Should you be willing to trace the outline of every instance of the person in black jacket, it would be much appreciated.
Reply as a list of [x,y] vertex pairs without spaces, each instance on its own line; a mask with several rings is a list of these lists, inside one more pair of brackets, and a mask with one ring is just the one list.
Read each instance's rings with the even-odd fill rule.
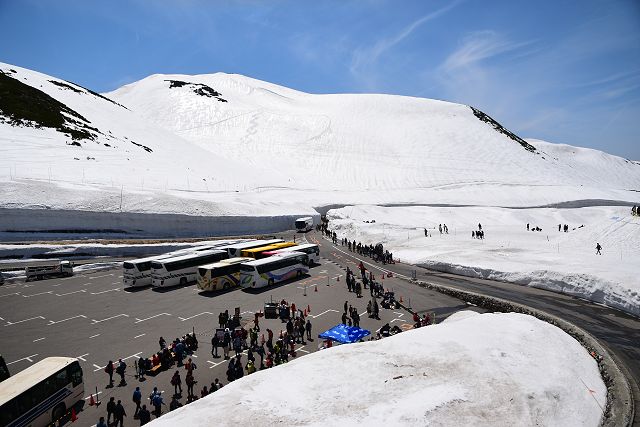
[[115,425],[118,426],[123,427],[123,421],[126,414],[125,410],[120,400],[118,400],[115,410]]
[[141,426],[146,424],[150,422],[151,416],[150,412],[147,410],[146,405],[143,405],[138,415],[139,415],[139,419],[140,423]]
[[114,415],[113,419],[114,423],[116,420],[115,413],[116,405],[115,398],[111,397],[108,403],[106,408],[107,410],[107,424],[111,425],[110,424],[110,422],[112,414]]

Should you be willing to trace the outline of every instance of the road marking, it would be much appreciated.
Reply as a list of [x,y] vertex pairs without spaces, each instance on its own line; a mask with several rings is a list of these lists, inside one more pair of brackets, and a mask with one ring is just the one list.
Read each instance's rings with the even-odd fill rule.
[[118,282],[113,282],[110,284],[114,285],[117,285],[123,282],[119,281],[116,281]]
[[105,293],[113,291],[118,291],[121,289],[119,288],[116,288],[112,289],[99,292],[93,292],[89,294],[93,295],[96,295]]
[[18,295],[21,293],[17,292],[15,293],[8,294],[4,295],[1,295],[0,298],[6,297],[9,296]]
[[79,291],[74,291],[66,293],[60,294],[54,294],[59,297],[81,292],[86,292],[86,290],[77,290]]
[[193,316],[187,318],[177,317],[182,321],[184,321],[189,320],[196,317],[206,314],[213,315],[213,313],[209,312],[203,312],[198,314],[197,314]]
[[338,310],[330,309],[329,310],[325,310],[325,311],[316,315],[311,315],[308,317],[316,318],[321,316],[329,312],[334,312],[338,313],[339,312]]
[[115,275],[113,273],[109,273],[111,274],[107,274],[98,276],[87,276],[87,278],[91,280],[94,279],[106,277]]
[[131,358],[137,357],[141,354],[143,353],[141,352],[137,352],[139,353],[136,353],[130,356],[123,358],[122,359],[123,361]]
[[47,292],[43,292],[29,295],[21,295],[26,298],[27,298],[40,295],[47,294],[51,294],[54,292],[52,291],[45,291]]
[[144,319],[140,319],[136,318],[136,323],[144,322],[144,321],[152,319],[160,316],[165,315],[171,316],[171,314],[165,313],[161,313]]
[[36,339],[31,342],[37,342],[45,339],[45,337],[41,337],[43,338]]
[[137,338],[147,335],[144,333],[139,335],[138,335],[134,337],[134,339]]
[[103,370],[104,368],[99,366],[95,364],[92,365],[97,369],[93,369],[95,370],[92,372],[96,372],[100,370]]
[[[249,313],[253,314],[255,312],[251,311],[245,311],[240,313],[241,315],[244,314]],[[209,314],[211,314],[210,312]]]
[[393,323],[395,321],[403,321],[402,319],[396,318],[394,319],[393,319],[388,323]]
[[39,355],[38,354],[34,354],[29,356],[28,356],[6,364],[6,365],[10,365],[21,361],[26,360],[32,363],[34,363],[33,362],[32,358]]
[[123,316],[128,317],[130,316],[126,314],[118,314],[120,315],[113,316],[105,319],[99,320],[92,319],[95,325],[95,323],[99,323],[113,319],[119,317]]
[[211,369],[225,362],[226,360],[223,359],[222,361],[215,363],[217,362],[213,362],[208,360],[206,361],[211,364],[213,365],[209,367]]
[[49,320],[49,324],[47,325],[51,325],[64,322],[70,320],[77,318],[86,318],[86,316],[84,315],[79,315],[72,317],[58,321],[55,321]]
[[92,285],[94,283],[89,282],[81,285],[84,286]]
[[399,313],[394,311],[393,313],[398,315],[400,317],[404,316],[406,313]]
[[86,359],[84,357],[90,354],[88,353],[86,354],[84,354],[80,356],[76,356],[76,358],[81,360],[85,362],[86,362]]
[[96,337],[100,336],[100,334],[96,334],[91,336],[90,335],[89,339],[92,339]]
[[4,326],[9,326],[11,325],[20,323],[36,319],[40,319],[45,320],[45,318],[41,316],[38,316],[27,319],[21,320],[22,321],[13,322],[7,321],[7,325]]

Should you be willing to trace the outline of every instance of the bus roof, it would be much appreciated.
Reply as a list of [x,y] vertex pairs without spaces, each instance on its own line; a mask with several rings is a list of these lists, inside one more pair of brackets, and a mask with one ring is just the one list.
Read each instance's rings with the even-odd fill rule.
[[248,266],[257,266],[270,263],[279,258],[287,258],[302,255],[308,256],[305,253],[292,251],[292,252],[281,253],[275,254],[273,256],[245,263],[244,264]]
[[164,258],[156,261],[160,261],[164,263],[169,262],[181,261],[186,259],[190,259],[196,257],[205,256],[215,254],[222,254],[227,252],[225,250],[217,249],[208,250],[204,251],[190,253],[186,254],[182,254],[168,258]]
[[277,243],[243,250],[244,252],[253,253],[258,253],[279,249],[283,249],[287,247],[297,246],[296,245],[296,243],[290,242],[279,242],[281,243]]
[[224,249],[235,249],[239,250],[253,248],[260,246],[264,246],[276,243],[285,242],[281,239],[272,239],[270,240],[256,240],[248,242],[238,243],[240,244],[228,245],[221,248]]
[[2,382],[0,388],[0,407],[15,397],[37,384],[44,379],[63,368],[76,361],[78,359],[66,357],[49,357],[40,361],[10,377]]
[[278,249],[274,251],[273,252],[277,253],[295,251],[300,251],[301,249],[305,249],[309,248],[318,247],[318,245],[316,244],[311,243],[307,243],[305,244],[300,244],[300,245],[283,248]]
[[295,220],[297,221],[301,221],[312,220],[313,218],[309,216],[305,217],[302,217]]
[[219,262],[203,265],[198,268],[201,268],[210,269],[219,267],[246,262],[255,260],[253,259],[255,258],[241,257],[233,257],[235,258],[231,258],[219,261]]

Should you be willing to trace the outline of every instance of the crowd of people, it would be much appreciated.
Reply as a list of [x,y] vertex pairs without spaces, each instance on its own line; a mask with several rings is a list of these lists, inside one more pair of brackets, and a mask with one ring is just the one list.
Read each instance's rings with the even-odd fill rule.
[[477,239],[483,240],[484,238],[484,231],[482,230],[482,226],[480,222],[478,225],[478,229],[472,232],[471,234],[472,238]]
[[636,206],[634,205],[631,210],[632,216],[640,216],[640,206]]

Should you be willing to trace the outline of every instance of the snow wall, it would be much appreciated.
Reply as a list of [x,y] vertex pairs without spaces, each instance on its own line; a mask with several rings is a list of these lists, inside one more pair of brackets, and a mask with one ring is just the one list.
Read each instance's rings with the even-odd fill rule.
[[[111,236],[170,238],[258,234],[284,231],[294,229],[294,220],[309,214],[268,216],[195,216],[175,214],[155,214],[124,212],[100,212],[69,210],[28,209],[0,209],[0,231],[3,236],[0,240],[10,240],[12,235],[21,238],[26,234],[32,234],[42,238],[48,235],[57,237],[61,234],[101,234]],[[313,215],[315,223],[319,222],[321,214]]]

